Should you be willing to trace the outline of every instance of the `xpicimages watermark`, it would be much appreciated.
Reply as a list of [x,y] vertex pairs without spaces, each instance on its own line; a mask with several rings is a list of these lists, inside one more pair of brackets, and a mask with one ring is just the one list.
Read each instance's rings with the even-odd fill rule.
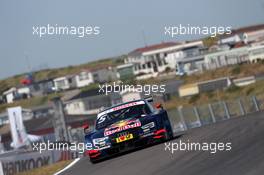
[[232,33],[232,27],[230,26],[192,26],[189,24],[185,25],[179,24],[180,25],[166,26],[164,28],[164,34],[173,38],[178,36],[179,35],[208,35],[211,37],[215,37],[218,35],[226,34],[229,35]]
[[32,35],[35,35],[41,38],[45,36],[57,35],[61,35],[61,36],[65,35],[69,35],[74,36],[81,38],[86,37],[93,35],[99,35],[101,31],[99,26],[90,26],[92,25],[84,26],[75,26],[71,25],[69,26],[65,25],[61,25],[55,24],[56,25],[46,24],[48,25],[37,26],[33,26],[32,29]]
[[165,151],[169,151],[172,155],[173,154],[177,151],[208,151],[212,154],[223,151],[230,151],[232,148],[232,143],[228,142],[227,143],[221,142],[213,142],[209,143],[205,142],[200,143],[198,142],[191,142],[188,140],[185,142],[184,143],[181,139],[179,142],[170,142],[164,143],[165,149]]
[[99,93],[101,93],[107,95],[110,93],[114,93],[131,92],[135,92],[142,93],[145,95],[149,95],[153,93],[164,93],[166,90],[166,85],[157,85],[153,84],[149,85],[145,84],[147,85],[136,84],[138,85],[128,84],[123,84],[123,82],[118,83],[114,82],[112,83],[114,84],[107,84],[109,83],[104,84],[100,84],[99,87]]

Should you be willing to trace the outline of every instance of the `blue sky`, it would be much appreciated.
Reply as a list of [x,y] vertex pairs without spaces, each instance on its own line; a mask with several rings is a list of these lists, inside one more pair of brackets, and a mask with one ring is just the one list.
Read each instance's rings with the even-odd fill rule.
[[[37,69],[43,67],[60,67],[85,63],[94,60],[118,55],[127,53],[135,48],[144,46],[142,34],[143,29],[145,34],[147,43],[152,44],[164,41],[170,41],[189,40],[197,38],[199,36],[182,35],[173,39],[163,35],[164,30],[164,26],[183,24],[203,26],[230,26],[234,28],[256,24],[264,23],[264,0],[183,0],[165,0],[161,1],[145,0],[116,0],[108,1],[98,0],[94,1],[86,0],[77,0],[73,1],[59,0],[47,0],[43,1],[31,0],[0,0],[0,57],[1,61],[0,68],[0,79],[28,71],[28,61],[33,69]],[[32,35],[32,26],[48,25],[46,24],[74,26],[91,25],[100,26],[101,35],[94,37],[81,38],[69,36],[57,37],[59,36],[51,36],[40,38]]]

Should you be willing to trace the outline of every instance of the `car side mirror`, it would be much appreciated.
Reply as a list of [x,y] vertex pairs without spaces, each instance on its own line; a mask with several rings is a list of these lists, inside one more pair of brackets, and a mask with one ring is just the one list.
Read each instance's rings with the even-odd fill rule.
[[158,109],[163,109],[163,107],[161,103],[159,103],[154,106]]
[[89,125],[88,124],[84,124],[82,127],[85,134],[89,133],[90,129],[89,130]]

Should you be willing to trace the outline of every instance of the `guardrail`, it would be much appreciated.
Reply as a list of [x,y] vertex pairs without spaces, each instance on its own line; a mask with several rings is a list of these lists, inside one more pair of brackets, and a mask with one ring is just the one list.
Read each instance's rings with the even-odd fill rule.
[[201,105],[197,106],[187,107],[179,107],[176,109],[168,110],[168,114],[170,118],[172,125],[173,129],[175,133],[188,130],[188,129],[198,127],[209,124],[214,123],[236,117],[244,116],[244,115],[264,110],[264,94],[256,96],[248,97],[242,97],[238,99],[234,100],[226,101],[220,101],[208,104]]

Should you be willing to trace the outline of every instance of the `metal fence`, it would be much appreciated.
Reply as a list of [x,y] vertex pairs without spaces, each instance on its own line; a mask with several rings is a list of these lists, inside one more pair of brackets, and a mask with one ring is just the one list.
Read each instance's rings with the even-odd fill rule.
[[[238,99],[234,100],[226,101],[220,101],[208,104],[204,104],[197,106],[183,107],[179,107],[171,110],[167,110],[172,126],[174,133],[185,131],[191,128],[201,127],[202,126],[222,121],[237,117],[240,117],[250,113],[253,113],[259,111],[264,110],[264,93],[263,95],[248,97],[242,97]],[[70,129],[69,134],[72,141],[83,142],[84,135],[82,127],[75,129]],[[95,126],[91,126],[92,128]]]
[[187,107],[179,107],[176,109],[168,110],[168,114],[170,118],[174,133],[175,133],[187,130],[191,128],[199,127],[205,125],[233,118],[242,116],[259,111],[264,110],[264,94],[256,96],[248,97],[242,97],[238,99],[234,100],[226,101],[220,101],[208,104],[201,105],[197,106]]

